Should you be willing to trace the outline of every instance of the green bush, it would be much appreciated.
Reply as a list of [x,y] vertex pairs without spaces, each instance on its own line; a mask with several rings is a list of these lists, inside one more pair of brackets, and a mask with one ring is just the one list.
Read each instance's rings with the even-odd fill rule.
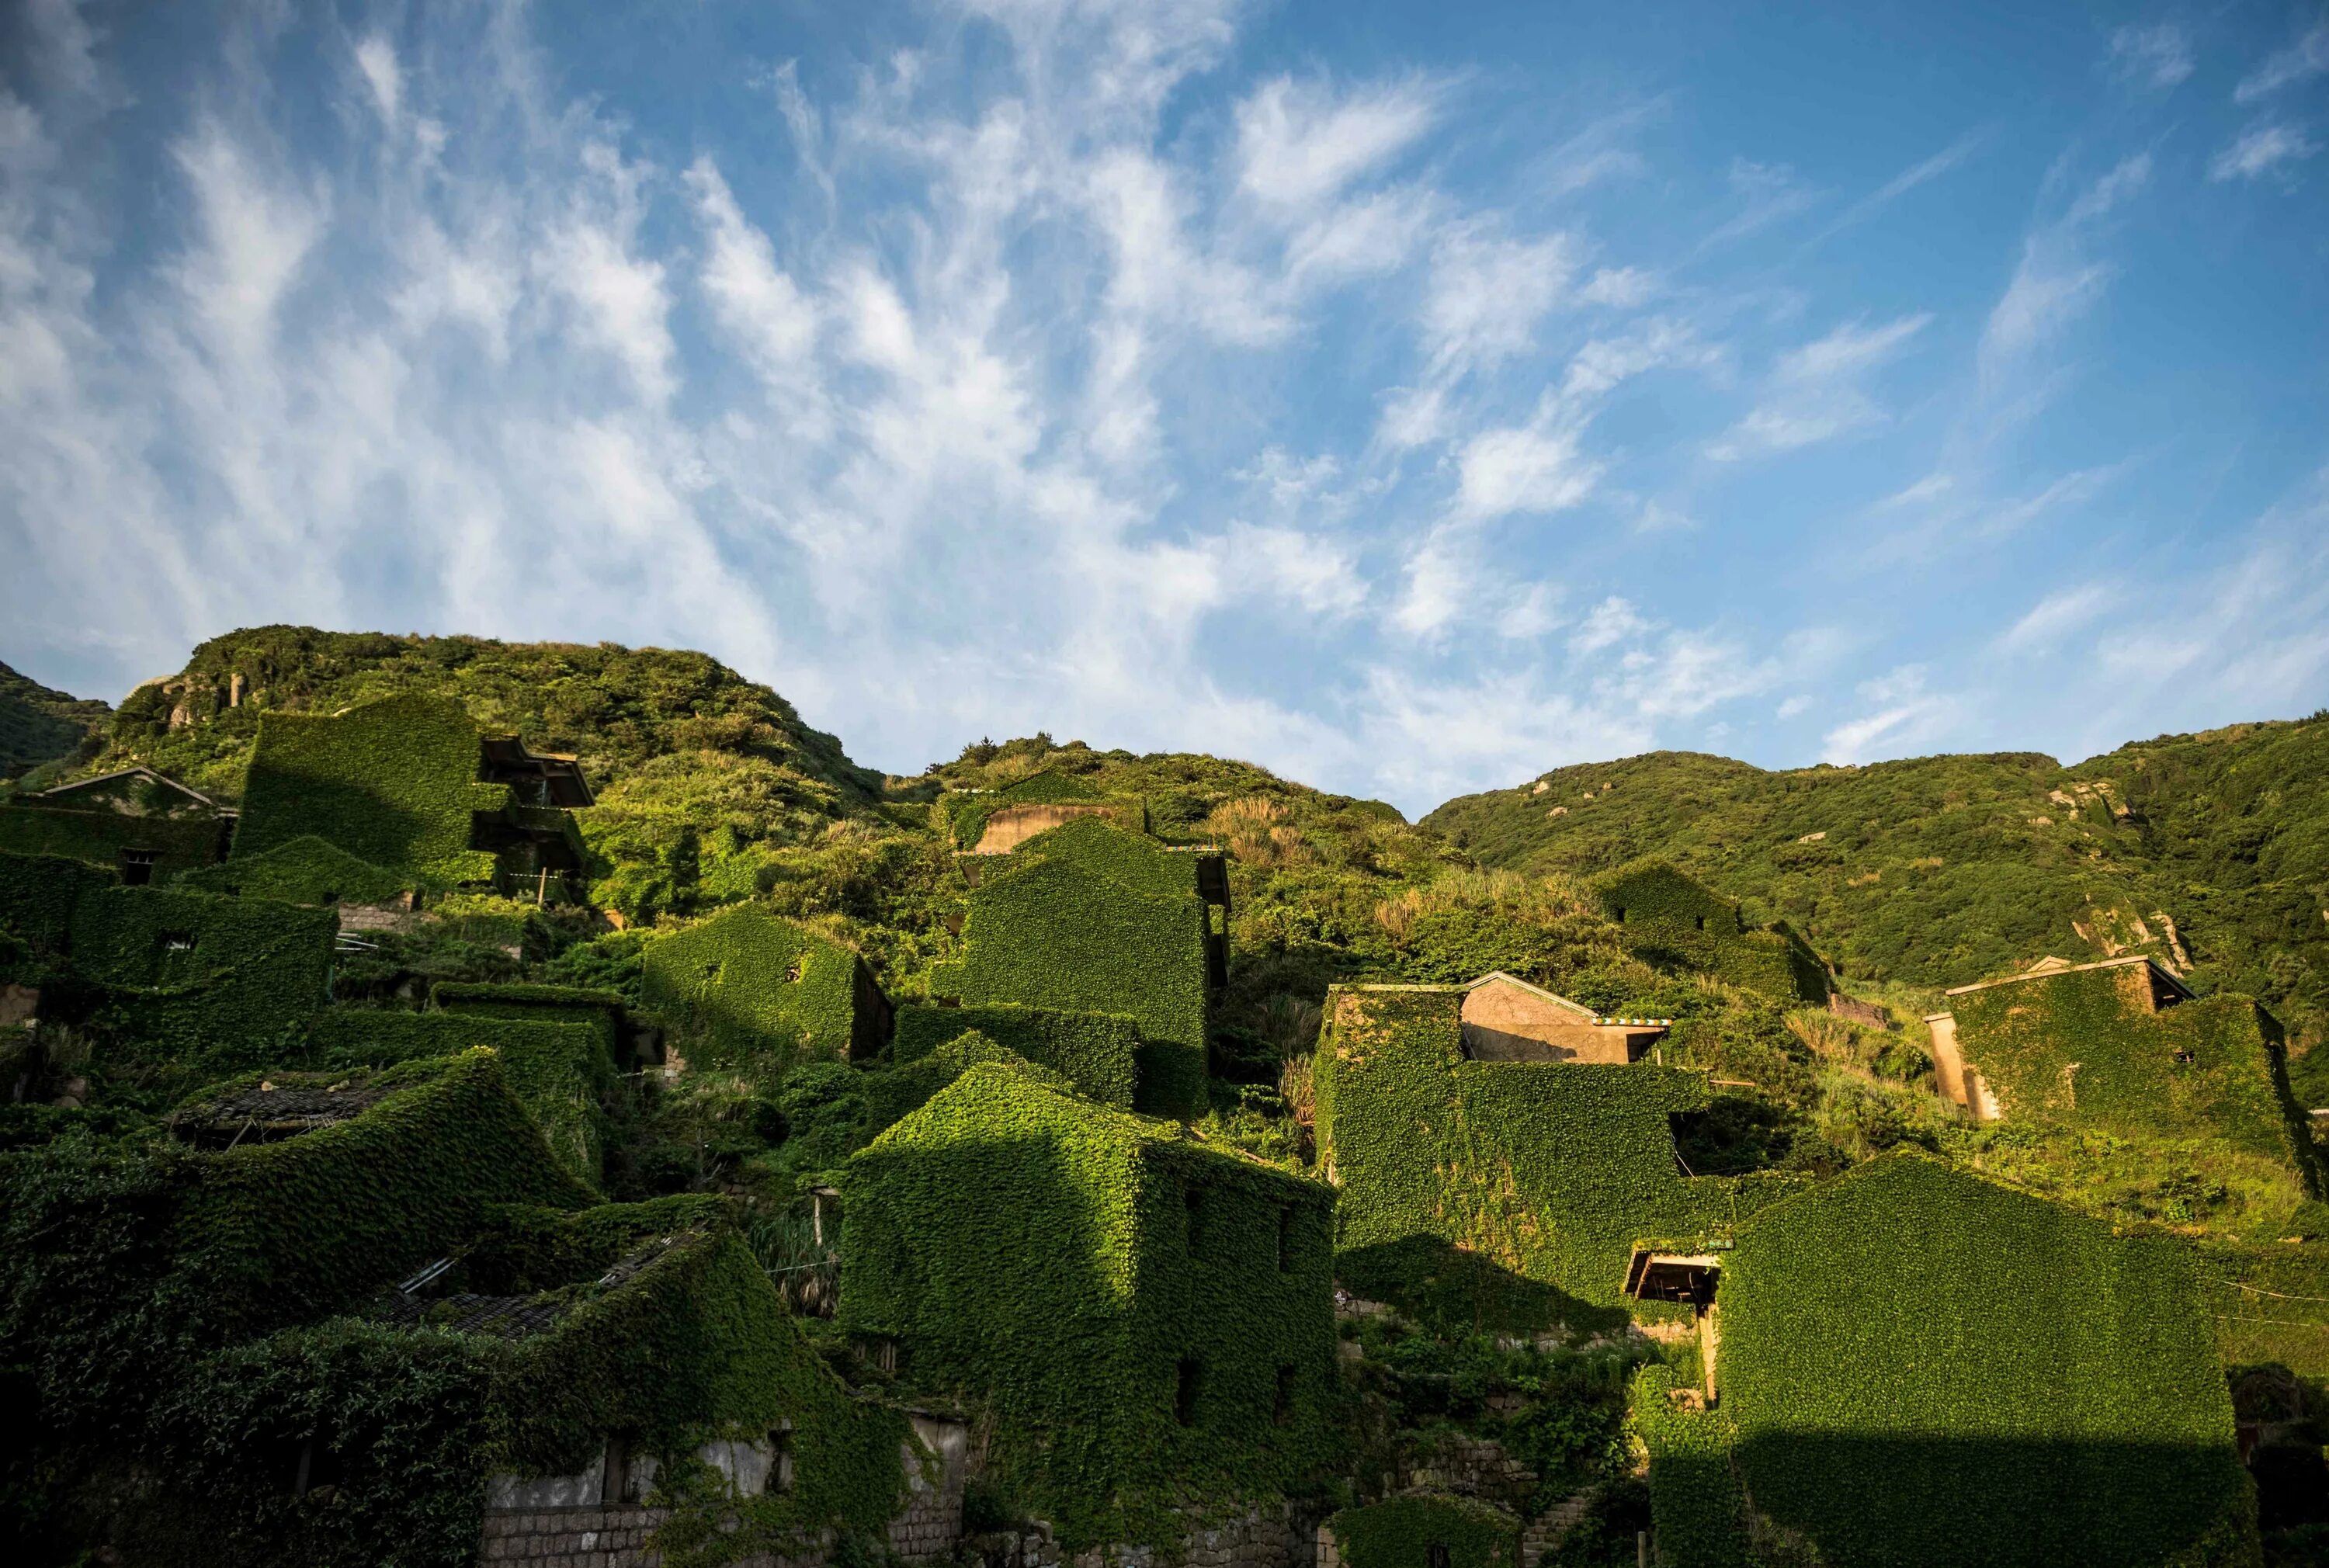
[[894,1338],[906,1376],[919,1386],[977,1391],[997,1421],[992,1461],[1072,1551],[1108,1541],[1162,1543],[1180,1535],[1174,1501],[1269,1500],[1330,1458],[1337,1394],[1330,1282],[1332,1194],[1319,1186],[1193,1142],[1178,1125],[1128,1115],[1049,1088],[1001,1064],[978,1064],[849,1160],[840,1324],[853,1334]]
[[228,863],[205,867],[176,878],[176,887],[225,895],[308,905],[389,903],[414,886],[414,878],[386,871],[311,833],[287,840],[264,852],[241,855]]
[[1757,1561],[1748,1536],[1745,1497],[1734,1467],[1735,1433],[1728,1409],[1686,1410],[1675,1407],[1668,1394],[1685,1385],[1671,1366],[1653,1365],[1637,1371],[1632,1385],[1634,1428],[1648,1458],[1653,1526],[1659,1562],[1678,1568],[1750,1568]]
[[[1337,1224],[1338,1265],[1371,1292],[1402,1288],[1387,1269],[1437,1265],[1417,1239],[1431,1237],[1550,1290],[1534,1306],[1552,1319],[1603,1327],[1619,1298],[1627,1260],[1637,1239],[1698,1241],[1724,1236],[1741,1217],[1793,1188],[1787,1177],[1685,1178],[1675,1160],[1669,1117],[1707,1104],[1707,1080],[1696,1073],[1650,1066],[1485,1063],[1463,1059],[1460,1033],[1461,991],[1454,988],[1336,988],[1315,1067],[1316,1146],[1342,1194]],[[1436,1287],[1419,1280],[1405,1288],[1427,1295]]]
[[687,1059],[708,1067],[741,1068],[778,1076],[799,1056],[869,1057],[880,1049],[878,989],[853,951],[749,905],[727,910],[653,944],[646,952],[642,998],[692,1036]]
[[458,700],[413,692],[371,701],[335,715],[269,712],[260,721],[244,788],[242,816],[232,850],[235,860],[257,857],[301,837],[316,836],[382,870],[442,887],[490,881],[496,869],[492,854],[471,848],[476,814],[505,812],[514,804],[508,786],[478,783],[482,755],[478,730]]
[[1513,1568],[1520,1562],[1517,1521],[1509,1513],[1478,1501],[1442,1493],[1405,1495],[1335,1513],[1325,1524],[1334,1536],[1340,1561],[1353,1568],[1434,1568],[1434,1546],[1445,1549],[1447,1568]]
[[1129,1016],[1064,1011],[1013,1005],[961,1008],[904,1007],[899,1009],[891,1052],[900,1066],[922,1059],[945,1042],[974,1030],[1029,1061],[1061,1072],[1087,1097],[1129,1110],[1133,1106],[1139,1035],[1136,1022]]
[[198,1175],[186,1202],[180,1268],[211,1315],[246,1334],[321,1318],[451,1249],[481,1225],[487,1205],[517,1201],[578,1208],[592,1200],[589,1189],[557,1161],[534,1120],[514,1094],[499,1056],[476,1049],[443,1062],[408,1065],[412,1081],[350,1120],[278,1141],[193,1157]]
[[1825,963],[1784,922],[1760,930],[1748,927],[1738,905],[1662,860],[1639,861],[1593,879],[1592,891],[1607,915],[1621,927],[1620,936],[1627,950],[1651,962],[1676,964],[1783,1000],[1825,1004],[1830,990]]
[[1741,1226],[1720,1287],[1721,1406],[1737,1429],[1739,1465],[1759,1511],[1805,1535],[1832,1565],[2155,1564],[2230,1535],[2226,1555],[2194,1560],[2237,1562],[2249,1492],[2233,1441],[2232,1411],[2186,1248],[2172,1236],[2117,1236],[2108,1226],[1911,1153],[1889,1156],[1766,1210]]
[[1001,1003],[1131,1016],[1143,1038],[1136,1081],[1141,1110],[1190,1117],[1203,1104],[1206,1075],[1207,906],[1193,893],[1169,897],[1146,897],[1079,858],[1023,853],[987,871],[971,896],[960,959],[933,969],[930,993],[978,1006]]

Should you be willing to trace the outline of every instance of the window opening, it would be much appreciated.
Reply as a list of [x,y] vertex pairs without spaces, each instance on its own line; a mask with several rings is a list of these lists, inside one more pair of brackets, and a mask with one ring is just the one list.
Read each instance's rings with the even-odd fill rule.
[[787,1427],[772,1431],[768,1435],[771,1457],[764,1488],[765,1492],[772,1495],[788,1493],[793,1489],[795,1477],[792,1432]]
[[1278,1213],[1278,1268],[1282,1272],[1291,1271],[1295,1219],[1295,1211],[1292,1205],[1280,1206]]
[[1183,1426],[1194,1425],[1201,1380],[1201,1369],[1197,1360],[1185,1358],[1178,1362],[1174,1402],[1174,1413],[1177,1422]]
[[1622,906],[1617,906],[1612,911],[1614,922],[1621,924],[1625,923],[1626,917],[1626,908]]
[[1451,1568],[1451,1554],[1449,1546],[1446,1543],[1434,1542],[1429,1544],[1427,1556],[1428,1568]]
[[119,854],[118,868],[123,884],[127,886],[145,886],[152,883],[156,868],[161,853],[154,850],[123,850]]
[[339,895],[336,889],[325,889],[321,894],[320,902],[325,905],[336,904],[339,900]]
[[2196,1057],[2192,1051],[2186,1049],[2178,1049],[2173,1054],[2173,1058],[2177,1063],[2187,1065],[2193,1063]]
[[159,939],[162,951],[165,953],[191,953],[196,949],[196,935],[191,932],[166,931],[160,934]]
[[1695,917],[1695,926],[1696,930],[1702,933],[1706,928],[1706,916],[1702,914]]
[[619,1435],[608,1435],[605,1450],[600,1499],[603,1504],[615,1504],[624,1500],[628,1480],[629,1459],[627,1442]]
[[1286,1425],[1291,1420],[1297,1373],[1296,1367],[1289,1364],[1279,1366],[1277,1373],[1273,1409],[1273,1421],[1276,1425]]
[[787,983],[798,983],[802,978],[804,971],[803,961],[797,958],[788,966],[785,977]]

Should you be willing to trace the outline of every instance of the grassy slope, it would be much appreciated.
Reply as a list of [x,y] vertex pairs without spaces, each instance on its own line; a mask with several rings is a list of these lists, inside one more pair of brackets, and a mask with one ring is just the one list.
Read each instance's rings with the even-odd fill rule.
[[[2049,951],[2077,959],[2133,950],[2173,960],[2180,940],[2202,990],[2247,990],[2267,1000],[2305,1049],[2329,1030],[2329,718],[2140,742],[2068,769],[2038,754],[1933,757],[1861,767],[1768,772],[1710,756],[1664,753],[1554,771],[1526,786],[1452,800],[1424,820],[1486,865],[1533,871],[1589,872],[1644,853],[1664,853],[1727,890],[1795,922],[1851,977],[1937,987],[1983,978]],[[2316,1077],[2329,1054],[2305,1068]]]
[[102,701],[78,699],[40,684],[0,663],[0,774],[66,757],[79,748],[88,735],[105,727],[112,711]]

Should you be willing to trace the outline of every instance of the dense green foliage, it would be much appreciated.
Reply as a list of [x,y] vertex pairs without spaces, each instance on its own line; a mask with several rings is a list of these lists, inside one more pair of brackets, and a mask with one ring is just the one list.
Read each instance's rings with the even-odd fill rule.
[[614,1070],[602,1015],[485,1009],[415,1013],[373,1009],[335,1008],[319,1013],[309,1029],[309,1058],[325,1072],[351,1067],[383,1067],[411,1061],[456,1056],[482,1047],[497,1054],[510,1091],[536,1122],[561,1163],[576,1177],[595,1186],[600,1178],[605,1131],[601,1109]]
[[[976,1005],[1004,1003],[1127,1015],[1136,1020],[1143,1039],[1136,1083],[1142,1110],[1188,1115],[1203,1101],[1206,1064],[1208,908],[1194,892],[1193,870],[1120,829],[1084,821],[1037,837],[1000,865],[986,868],[971,894],[960,959],[933,971],[931,993]],[[1170,874],[1189,890],[1162,897],[1140,890]]]
[[1062,1011],[1051,1009],[998,1005],[964,1008],[907,1007],[899,1010],[891,1049],[894,1061],[902,1064],[919,1061],[947,1041],[974,1030],[1032,1063],[1061,1072],[1086,1098],[1127,1109],[1133,1108],[1139,1035],[1136,1021],[1126,1015]]
[[978,1065],[849,1161],[842,1322],[852,1333],[895,1338],[906,1374],[920,1385],[979,1390],[999,1422],[991,1458],[1072,1549],[1108,1541],[1169,1540],[1175,1490],[1212,1504],[1279,1492],[1325,1460],[1334,1394],[1328,1193],[1324,1188],[1192,1142],[1180,1128],[1089,1103],[997,1064]]
[[[397,1091],[354,1118],[282,1141],[194,1156],[197,1172],[183,1223],[184,1272],[220,1319],[251,1332],[318,1318],[442,1253],[478,1226],[487,1205],[523,1201],[576,1207],[595,1196],[555,1160],[540,1130],[513,1094],[498,1056],[482,1048],[443,1061],[415,1062],[395,1070]],[[309,1083],[344,1081],[318,1074]]]
[[1599,1325],[1616,1301],[1636,1239],[1678,1241],[1727,1235],[1739,1219],[1787,1189],[1775,1178],[1685,1178],[1674,1159],[1668,1118],[1707,1104],[1702,1075],[1665,1067],[1468,1062],[1462,1057],[1459,991],[1447,989],[1342,989],[1334,994],[1315,1071],[1319,1154],[1343,1191],[1337,1225],[1338,1272],[1357,1289],[1391,1292],[1416,1288],[1400,1275],[1433,1255],[1416,1240],[1431,1237],[1550,1288],[1539,1302],[1548,1319]]
[[110,709],[101,701],[75,699],[65,693],[45,687],[4,664],[0,664],[0,777],[9,776],[39,765],[69,758],[85,746],[93,751],[110,717]]
[[957,792],[942,796],[939,803],[956,845],[966,850],[978,844],[988,821],[998,812],[1015,806],[1055,804],[1108,808],[1105,817],[1136,832],[1146,831],[1146,809],[1136,800],[1111,799],[1108,793],[1075,774],[1045,768],[995,789]]
[[1768,929],[1749,929],[1736,904],[1662,860],[1636,862],[1593,879],[1592,889],[1602,906],[1622,928],[1621,939],[1629,950],[1655,962],[1676,963],[1788,1002],[1825,1003],[1830,989],[1825,967],[1815,953],[1782,922]]
[[1759,1511],[1809,1538],[1834,1568],[1868,1564],[2156,1563],[2230,1527],[2236,1541],[2249,1496],[2232,1441],[2231,1410],[2187,1253],[2169,1238],[2115,1236],[2107,1226],[1916,1156],[1900,1154],[1771,1207],[1742,1225],[1721,1286],[1722,1404],[1738,1433],[1738,1461]]
[[2155,1010],[2142,965],[2069,972],[1950,997],[1959,1049],[1998,1096],[2006,1116],[2098,1130],[2136,1141],[2200,1137],[2228,1151],[2282,1169],[2289,1207],[2317,1193],[2319,1181],[2312,1138],[2287,1088],[2279,1027],[2249,998],[2209,997]]
[[157,882],[213,864],[220,859],[226,837],[223,822],[216,816],[141,815],[20,802],[0,804],[0,852],[67,857],[109,869],[118,865],[126,850],[151,853],[154,878]]
[[1434,1568],[1433,1547],[1444,1549],[1447,1568],[1513,1568],[1520,1559],[1516,1520],[1500,1510],[1458,1496],[1405,1495],[1337,1513],[1327,1520],[1341,1562],[1352,1568]]
[[444,887],[490,881],[495,869],[492,854],[472,848],[475,817],[515,809],[509,787],[480,783],[480,733],[459,703],[422,692],[380,699],[334,715],[272,712],[261,718],[243,787],[242,816],[233,851],[237,859],[259,856],[304,837],[317,837],[371,866]]
[[872,1019],[859,1018],[859,958],[849,948],[750,906],[730,909],[654,943],[646,952],[642,998],[684,1027],[690,1061],[759,1075],[773,1082],[797,1059],[870,1055],[881,1044],[870,1035]]
[[382,869],[311,833],[287,840],[264,851],[240,855],[229,862],[190,871],[175,879],[178,887],[233,896],[309,905],[388,903],[415,885],[417,878]]

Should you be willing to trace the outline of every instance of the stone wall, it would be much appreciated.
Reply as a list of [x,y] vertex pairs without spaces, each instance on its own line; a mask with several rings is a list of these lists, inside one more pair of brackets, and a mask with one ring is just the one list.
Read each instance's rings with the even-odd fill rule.
[[[1288,1505],[1251,1511],[1240,1517],[1198,1524],[1190,1529],[1178,1557],[1181,1568],[1328,1568],[1318,1556],[1321,1534],[1315,1514],[1299,1515]],[[1059,1547],[1047,1526],[1036,1522],[1021,1530],[969,1537],[964,1544],[985,1568],[1159,1568],[1173,1555],[1147,1546],[1117,1545],[1089,1550],[1070,1557]]]

